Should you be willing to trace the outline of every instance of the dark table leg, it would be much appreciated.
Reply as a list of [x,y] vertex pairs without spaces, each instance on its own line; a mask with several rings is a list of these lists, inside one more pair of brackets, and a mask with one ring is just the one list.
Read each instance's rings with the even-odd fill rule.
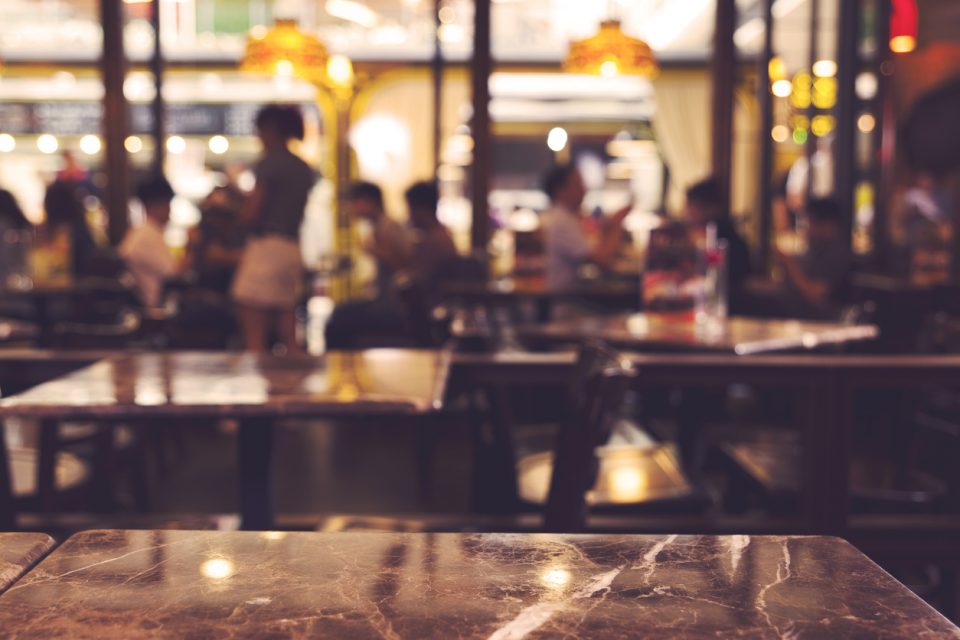
[[0,420],[0,531],[12,531],[16,529],[13,494],[13,490],[10,472],[10,463],[8,451],[6,446],[4,421]]
[[265,530],[272,529],[274,512],[272,490],[272,454],[274,435],[272,421],[264,419],[247,419],[241,421],[238,430],[238,465],[240,496],[241,528],[245,530]]
[[50,316],[50,301],[48,295],[39,295],[34,298],[35,319],[38,326],[37,345],[41,348],[50,348],[53,341],[53,334],[52,319]]

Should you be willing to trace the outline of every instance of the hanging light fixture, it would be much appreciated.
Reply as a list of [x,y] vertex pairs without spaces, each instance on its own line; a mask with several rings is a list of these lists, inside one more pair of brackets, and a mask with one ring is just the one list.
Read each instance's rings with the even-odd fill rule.
[[296,77],[318,85],[325,79],[328,57],[326,47],[315,37],[301,31],[294,20],[286,19],[277,19],[274,26],[269,29],[261,28],[252,30],[248,38],[246,49],[241,65],[241,70],[253,73]]
[[622,31],[620,20],[605,20],[600,25],[599,31],[591,37],[571,43],[563,68],[570,73],[594,75],[609,77],[621,75],[638,75],[649,78],[654,77],[660,72],[650,46],[642,40],[628,36]]

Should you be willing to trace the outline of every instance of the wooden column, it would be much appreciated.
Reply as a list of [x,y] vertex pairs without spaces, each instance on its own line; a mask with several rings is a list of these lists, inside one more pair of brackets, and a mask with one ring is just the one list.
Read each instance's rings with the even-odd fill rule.
[[440,32],[441,23],[440,18],[440,10],[442,6],[442,0],[435,0],[434,13],[434,55],[432,61],[433,105],[433,121],[432,142],[433,148],[434,170],[438,168],[441,162],[442,124],[442,107],[444,62]]
[[491,180],[492,164],[492,148],[493,144],[489,108],[490,97],[489,80],[492,71],[491,40],[491,0],[475,0],[475,21],[474,48],[472,64],[472,99],[473,115],[471,123],[471,132],[474,140],[473,161],[471,168],[472,210],[471,246],[476,250],[486,250],[489,234],[489,218],[488,195]]
[[732,167],[733,110],[735,72],[735,55],[734,34],[736,14],[735,0],[717,0],[713,55],[711,63],[712,89],[711,167],[713,174],[720,184],[729,203]]
[[104,88],[102,129],[105,143],[106,193],[105,201],[109,224],[109,236],[111,243],[118,244],[126,232],[128,224],[129,167],[124,142],[129,128],[127,103],[123,91],[126,68],[123,38],[123,3],[113,0],[100,0],[100,14],[103,33],[103,46],[100,67]]
[[153,56],[151,60],[151,70],[154,76],[155,90],[155,96],[151,106],[153,127],[151,131],[154,141],[153,172],[162,173],[164,168],[166,133],[165,116],[166,112],[163,95],[163,81],[165,63],[162,51],[161,34],[160,0],[151,0],[151,24],[153,28],[155,39]]
[[765,273],[769,264],[770,250],[772,239],[772,221],[773,177],[772,173],[773,157],[773,141],[771,135],[773,124],[773,103],[771,91],[770,61],[773,57],[773,21],[772,8],[774,0],[762,0],[763,19],[765,27],[763,49],[757,68],[757,94],[761,122],[759,132],[760,157],[759,176],[759,253],[758,268]]
[[834,155],[835,162],[834,193],[845,215],[844,228],[847,245],[851,247],[853,218],[855,211],[855,185],[857,179],[855,149],[857,119],[855,83],[857,73],[858,13],[857,2],[849,1],[840,3],[839,14],[837,53],[837,99],[836,114],[837,122]]

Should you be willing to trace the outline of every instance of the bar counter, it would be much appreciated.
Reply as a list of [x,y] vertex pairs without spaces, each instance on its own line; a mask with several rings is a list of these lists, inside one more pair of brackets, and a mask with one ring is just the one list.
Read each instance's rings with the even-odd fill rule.
[[141,531],[92,531],[75,535],[0,598],[0,630],[12,637],[192,637],[509,638],[538,637],[943,638],[960,638],[960,631],[845,541],[821,537],[679,536],[593,536],[506,534],[427,534]]

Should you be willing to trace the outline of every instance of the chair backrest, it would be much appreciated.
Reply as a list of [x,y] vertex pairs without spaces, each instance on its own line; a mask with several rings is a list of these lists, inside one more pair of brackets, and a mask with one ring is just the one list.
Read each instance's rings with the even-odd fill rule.
[[554,532],[574,532],[584,529],[587,513],[586,494],[595,482],[598,469],[595,449],[605,443],[609,438],[625,393],[636,372],[631,365],[601,343],[591,341],[581,346],[574,373],[570,395],[572,406],[570,418],[561,425],[554,453],[553,469],[544,520],[544,529]]
[[99,323],[77,322],[62,322],[54,325],[51,340],[51,347],[58,349],[122,349],[127,347],[141,335],[142,321],[141,317],[137,312],[130,310],[125,310],[119,313],[115,321]]
[[402,305],[408,332],[416,347],[423,348],[439,348],[449,337],[449,320],[441,320],[434,316],[434,311],[424,287],[412,278],[405,276],[401,276],[395,279],[395,289],[399,300]]

